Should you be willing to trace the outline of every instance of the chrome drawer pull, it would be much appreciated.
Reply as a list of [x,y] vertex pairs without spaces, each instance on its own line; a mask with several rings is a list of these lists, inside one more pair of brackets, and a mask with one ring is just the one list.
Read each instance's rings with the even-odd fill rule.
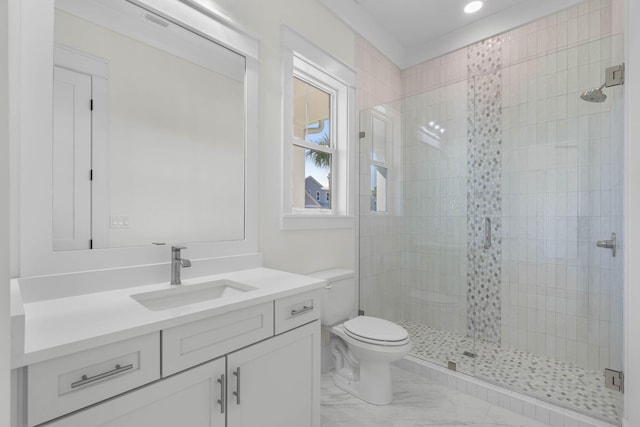
[[240,403],[240,367],[238,367],[233,373],[236,377],[236,389],[237,390],[232,393],[236,396],[236,404],[239,405]]
[[303,308],[296,310],[297,309],[292,309],[291,312],[291,316],[294,317],[305,313],[313,310],[313,305],[309,306],[303,306]]
[[82,375],[81,380],[71,383],[71,388],[75,388],[83,386],[105,378],[113,376],[124,372],[133,369],[133,364],[129,364],[124,366],[117,364],[114,369],[91,377],[87,377],[87,375]]
[[220,413],[223,414],[225,413],[225,408],[226,404],[225,399],[225,391],[226,387],[225,376],[223,373],[220,378],[217,380],[220,385],[220,396],[221,396],[220,400],[217,400],[217,403],[219,403],[221,407]]

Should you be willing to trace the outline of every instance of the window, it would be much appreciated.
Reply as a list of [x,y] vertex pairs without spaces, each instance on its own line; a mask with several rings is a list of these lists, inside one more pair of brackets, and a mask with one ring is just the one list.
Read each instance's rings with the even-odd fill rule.
[[388,136],[387,123],[379,117],[372,116],[372,146],[370,162],[371,164],[371,187],[370,210],[373,212],[387,212],[387,142]]
[[[294,75],[293,82],[293,161],[294,165],[292,181],[293,187],[293,209],[331,209],[331,203],[320,204],[307,202],[304,195],[319,186],[329,189],[331,188],[331,161],[335,151],[331,128],[333,104],[333,93],[322,89]],[[316,200],[320,201],[320,191],[316,191]]]
[[283,95],[283,202],[282,229],[352,227],[354,223],[351,198],[353,181],[348,178],[356,157],[349,141],[353,135],[354,114],[351,102],[354,92],[355,75],[353,71],[285,27],[283,35],[284,42],[283,55],[284,90]]

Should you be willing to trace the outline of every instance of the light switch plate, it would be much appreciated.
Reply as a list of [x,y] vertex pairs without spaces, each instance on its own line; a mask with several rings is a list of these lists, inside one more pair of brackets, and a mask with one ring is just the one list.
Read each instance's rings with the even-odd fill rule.
[[112,215],[110,218],[110,228],[115,229],[126,229],[130,228],[130,223],[129,216],[125,215]]

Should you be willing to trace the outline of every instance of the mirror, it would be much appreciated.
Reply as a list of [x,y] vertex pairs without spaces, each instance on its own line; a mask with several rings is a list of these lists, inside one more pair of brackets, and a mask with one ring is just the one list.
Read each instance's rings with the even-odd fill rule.
[[163,17],[123,0],[55,0],[55,23],[52,196],[53,202],[53,249],[57,251],[195,242],[239,241],[245,239],[245,232],[246,62],[244,57]]

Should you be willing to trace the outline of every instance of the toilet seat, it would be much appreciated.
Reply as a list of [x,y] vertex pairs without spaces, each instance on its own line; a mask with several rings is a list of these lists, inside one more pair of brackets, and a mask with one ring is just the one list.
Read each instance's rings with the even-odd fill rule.
[[356,340],[372,344],[388,346],[401,346],[409,343],[409,336],[406,330],[400,326],[392,322],[378,318],[366,316],[359,316],[347,321],[343,325],[344,331],[347,335]]

